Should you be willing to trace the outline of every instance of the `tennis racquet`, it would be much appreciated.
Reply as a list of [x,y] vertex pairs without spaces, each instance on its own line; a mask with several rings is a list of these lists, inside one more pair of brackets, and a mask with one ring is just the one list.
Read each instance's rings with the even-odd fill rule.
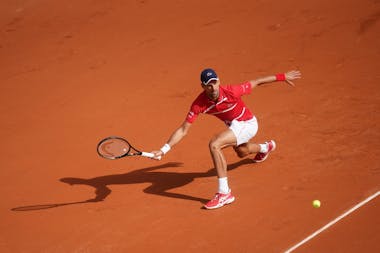
[[[128,156],[142,156],[151,158],[155,157],[153,153],[144,152],[140,151],[132,146],[128,141],[121,137],[115,136],[110,136],[100,141],[97,147],[97,151],[100,156],[104,158],[113,160],[121,158]],[[161,159],[161,157],[158,158]]]

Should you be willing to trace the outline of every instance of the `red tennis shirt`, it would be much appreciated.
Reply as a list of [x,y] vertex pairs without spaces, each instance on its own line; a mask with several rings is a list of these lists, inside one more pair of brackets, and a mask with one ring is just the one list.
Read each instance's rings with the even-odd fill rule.
[[204,113],[214,115],[223,121],[229,126],[233,120],[243,121],[248,120],[253,118],[253,114],[251,112],[246,106],[240,97],[245,94],[250,94],[252,89],[250,82],[246,82],[236,85],[231,85],[219,86],[220,90],[219,95],[217,101],[213,101],[208,98],[205,92],[202,92],[194,101],[191,106],[186,118],[186,121],[192,124],[200,113]]

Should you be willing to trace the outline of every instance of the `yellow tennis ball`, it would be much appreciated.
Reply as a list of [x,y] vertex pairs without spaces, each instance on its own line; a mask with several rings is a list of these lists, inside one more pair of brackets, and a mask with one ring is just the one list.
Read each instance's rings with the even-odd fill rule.
[[314,208],[319,208],[321,206],[321,202],[318,200],[313,200],[312,204]]

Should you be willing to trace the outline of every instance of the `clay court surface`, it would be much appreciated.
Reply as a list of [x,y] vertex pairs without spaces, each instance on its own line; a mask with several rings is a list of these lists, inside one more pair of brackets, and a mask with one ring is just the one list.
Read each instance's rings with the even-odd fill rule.
[[[380,95],[379,90],[380,70],[380,0],[288,0],[216,1],[90,0],[70,1],[54,0],[1,0],[0,5],[0,78],[1,156],[0,253],[131,252],[283,252],[380,189]],[[175,128],[182,123],[194,98],[201,91],[199,73],[205,67],[212,67],[219,73],[222,83],[237,83],[293,69],[301,70],[303,76],[293,88],[283,82],[256,89],[243,99],[259,120],[259,131],[254,141],[277,140],[278,147],[264,163],[252,164],[249,159],[239,159],[230,148],[225,153],[229,166],[229,182],[236,198],[235,203],[211,212],[201,208],[212,197],[217,189],[217,180],[208,149],[208,142],[212,136],[225,129],[223,123],[213,117],[202,115],[193,125],[188,136],[160,161],[139,157],[109,161],[96,156],[96,142],[109,135],[122,135],[138,148],[148,151],[160,148]],[[293,252],[380,252],[380,197],[377,197],[297,249]],[[321,199],[321,209],[312,208],[311,201]]]

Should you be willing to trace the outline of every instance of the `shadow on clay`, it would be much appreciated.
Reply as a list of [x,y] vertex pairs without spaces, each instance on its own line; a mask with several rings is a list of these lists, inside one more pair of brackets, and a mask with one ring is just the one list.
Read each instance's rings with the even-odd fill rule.
[[[217,176],[214,167],[205,172],[191,172],[187,173],[171,172],[160,172],[159,169],[168,168],[181,167],[182,163],[171,162],[156,166],[135,170],[127,173],[108,175],[86,179],[85,178],[67,177],[59,179],[62,182],[71,185],[86,185],[95,188],[95,194],[94,198],[89,199],[82,201],[64,203],[44,204],[33,205],[16,207],[11,209],[13,211],[29,211],[47,209],[70,205],[89,203],[104,201],[112,192],[109,186],[112,185],[125,185],[132,184],[151,183],[151,185],[144,189],[143,192],[148,194],[152,194],[165,197],[175,198],[187,200],[198,201],[202,203],[207,203],[208,199],[188,195],[179,193],[167,192],[170,190],[184,186],[192,182],[197,178],[213,177]],[[228,165],[228,171],[232,170],[242,165],[252,163],[250,159],[245,159],[232,164]]]

